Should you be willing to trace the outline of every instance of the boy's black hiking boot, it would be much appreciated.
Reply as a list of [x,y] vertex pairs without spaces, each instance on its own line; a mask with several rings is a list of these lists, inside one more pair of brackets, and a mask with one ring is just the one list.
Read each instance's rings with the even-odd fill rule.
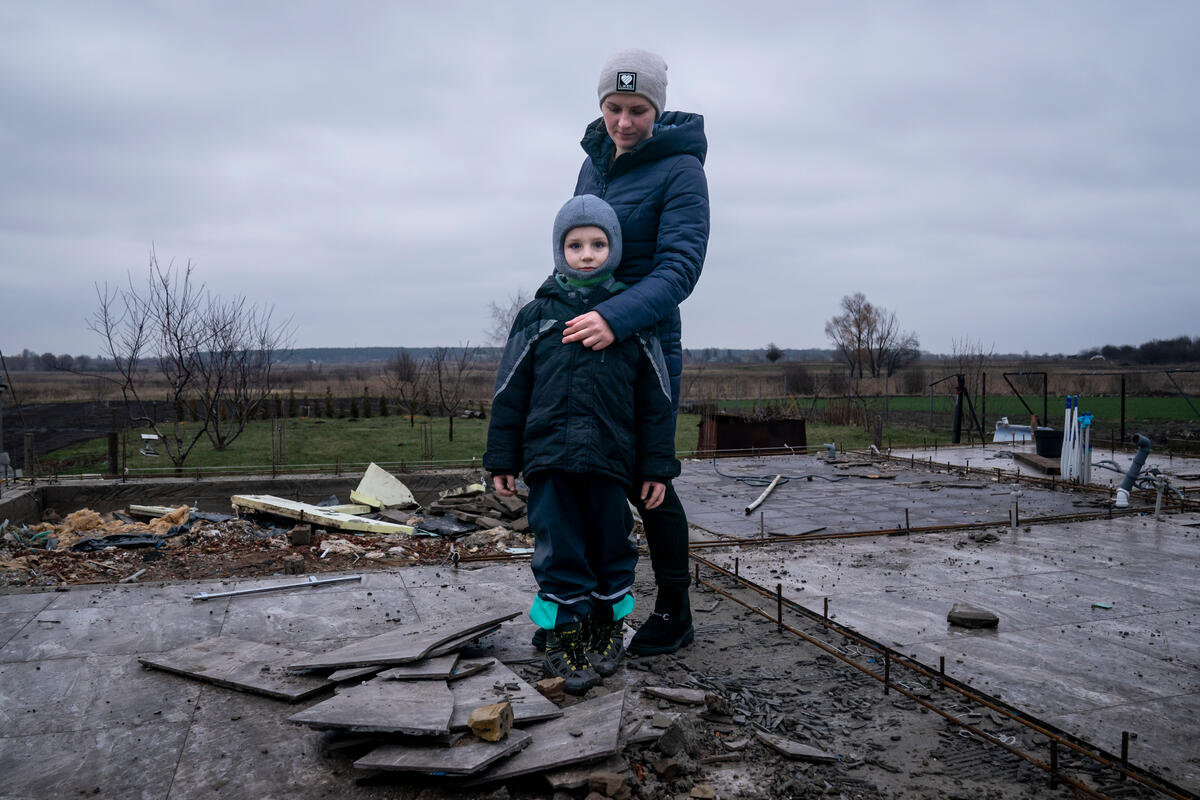
[[687,588],[688,587],[660,587],[653,612],[637,631],[629,644],[628,651],[631,655],[643,656],[673,653],[695,640]]
[[558,626],[548,634],[544,670],[551,677],[561,677],[565,679],[565,692],[574,695],[580,695],[601,682],[601,677],[587,658],[587,643],[582,622],[576,622]]
[[623,640],[623,626],[620,620],[611,620],[611,610],[602,610],[596,612],[585,620],[585,630],[588,641],[587,655],[597,673],[603,677],[608,677],[614,674],[625,651]]
[[546,648],[548,634],[547,630],[539,627],[535,631],[531,640],[531,644],[537,651],[544,651]]

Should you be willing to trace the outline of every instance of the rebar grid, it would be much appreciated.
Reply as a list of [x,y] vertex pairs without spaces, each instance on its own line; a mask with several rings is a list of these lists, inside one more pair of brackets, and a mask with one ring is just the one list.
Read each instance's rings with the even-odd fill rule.
[[[907,658],[888,647],[783,597],[780,589],[774,592],[698,555],[691,554],[696,563],[696,582],[776,624],[780,632],[786,630],[885,685],[885,692],[894,689],[908,698],[988,742],[997,745],[1049,774],[1051,781],[1062,781],[1088,796],[1107,800],[1108,796],[1074,778],[1061,774],[1058,769],[1055,747],[1059,744],[1164,796],[1181,800],[1194,800],[1198,796],[1138,768],[1129,766],[1126,761],[1037,719],[996,698],[988,696],[940,672]],[[1004,742],[898,685],[890,676],[892,663],[905,667],[916,674],[935,680],[943,688],[950,688],[961,696],[999,713],[1035,732],[1050,738],[1052,763],[1048,764],[1027,753]],[[884,655],[885,674],[881,675],[841,653],[834,647],[783,622],[782,609],[784,605],[844,637]],[[700,578],[701,565],[765,597],[775,600],[780,610],[777,617]]]

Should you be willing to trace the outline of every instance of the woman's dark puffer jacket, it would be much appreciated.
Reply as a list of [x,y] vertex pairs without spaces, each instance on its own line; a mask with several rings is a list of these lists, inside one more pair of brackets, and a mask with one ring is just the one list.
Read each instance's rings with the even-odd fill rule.
[[631,287],[596,307],[620,342],[638,330],[655,330],[660,338],[669,371],[673,404],[678,404],[682,366],[681,326],[678,306],[693,290],[703,266],[709,233],[709,208],[706,178],[703,169],[707,146],[701,115],[679,112],[664,112],[656,123],[652,136],[615,160],[611,159],[615,149],[601,118],[589,125],[581,144],[588,156],[580,170],[574,194],[593,194],[609,202],[620,220],[624,244],[622,260],[615,277]]
[[629,488],[638,480],[675,478],[681,469],[674,455],[674,418],[661,348],[653,334],[639,333],[600,351],[589,350],[578,343],[561,344],[564,322],[614,296],[600,285],[585,292],[561,285],[552,275],[515,319],[497,377],[483,467],[493,474],[530,475],[545,469],[606,475]]

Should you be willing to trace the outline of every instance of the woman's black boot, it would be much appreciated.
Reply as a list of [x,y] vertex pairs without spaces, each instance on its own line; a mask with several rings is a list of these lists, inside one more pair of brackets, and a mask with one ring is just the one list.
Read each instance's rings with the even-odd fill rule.
[[628,647],[628,652],[632,655],[643,656],[673,653],[695,640],[687,586],[680,587],[670,587],[660,586],[654,611],[636,632]]

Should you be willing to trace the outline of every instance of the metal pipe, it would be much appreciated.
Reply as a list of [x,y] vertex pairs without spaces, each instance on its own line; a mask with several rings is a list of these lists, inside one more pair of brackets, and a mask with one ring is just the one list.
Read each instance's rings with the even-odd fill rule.
[[1139,447],[1130,467],[1118,489],[1115,504],[1116,508],[1126,508],[1129,504],[1129,496],[1137,478],[1140,474],[1146,460],[1151,451],[1152,444],[1150,439],[1140,434],[1135,434],[1132,441]]
[[361,581],[362,574],[349,576],[321,579],[311,576],[304,582],[229,591],[217,593],[202,593],[192,596],[192,601],[202,601],[216,598],[265,593],[296,588],[303,588],[320,585],[352,581]]

